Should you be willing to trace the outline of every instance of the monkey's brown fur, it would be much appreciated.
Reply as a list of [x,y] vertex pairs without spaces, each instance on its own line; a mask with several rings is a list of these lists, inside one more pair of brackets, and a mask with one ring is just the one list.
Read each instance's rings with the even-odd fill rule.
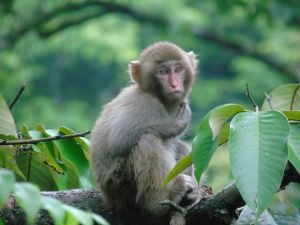
[[[179,139],[186,128],[190,119],[190,111],[187,100],[195,75],[197,64],[195,56],[192,52],[187,53],[174,44],[167,42],[159,42],[145,49],[141,54],[138,61],[131,62],[131,75],[135,83],[122,90],[118,96],[105,106],[92,131],[91,148],[93,167],[97,185],[103,193],[107,206],[122,217],[135,214],[144,216],[149,214],[149,219],[165,215],[171,210],[166,206],[162,206],[159,202],[168,199],[182,205],[191,203],[195,201],[199,193],[197,185],[190,170],[178,176],[164,188],[160,188],[161,182],[176,162],[190,151],[189,146]],[[162,81],[156,80],[157,66],[169,62],[179,62],[184,69],[183,86],[185,92],[174,95],[165,94],[167,90],[162,90]],[[184,224],[180,219],[171,219],[171,224]]]

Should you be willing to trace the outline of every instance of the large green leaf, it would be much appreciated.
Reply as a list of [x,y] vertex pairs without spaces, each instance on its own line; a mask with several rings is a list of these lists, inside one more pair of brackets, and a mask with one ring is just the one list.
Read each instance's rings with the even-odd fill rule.
[[262,110],[277,110],[281,111],[286,110],[300,110],[300,89],[299,91],[300,84],[287,84],[279,87],[272,91],[269,95],[272,98],[268,101],[266,98],[262,106]]
[[174,178],[179,174],[190,166],[192,165],[192,157],[191,153],[189,154],[178,161],[174,167],[168,174],[164,179],[161,185],[163,188],[166,185]]
[[6,201],[13,190],[14,189],[15,179],[14,175],[9,171],[4,169],[0,169],[0,204],[0,208],[3,206]]
[[[6,140],[17,139],[17,133],[15,123],[10,111],[5,101],[1,95],[0,94],[0,141],[2,140],[1,139]],[[11,170],[15,172],[17,174],[24,179],[25,178],[18,166],[15,159],[16,150],[14,147],[10,146],[0,146],[0,167],[6,168]]]
[[288,156],[289,161],[292,163],[299,173],[300,173],[300,124],[291,124],[290,127],[290,134],[288,144],[289,147]]
[[49,171],[48,167],[38,155],[38,153],[33,153],[29,151],[28,151],[17,156],[17,160],[19,167],[23,173],[26,177],[26,180],[37,185],[41,190],[49,191],[52,190],[57,190],[57,188],[53,179]]
[[[80,148],[81,147],[86,158],[86,159],[90,161],[90,154],[89,149],[90,143],[88,139],[84,137],[75,137],[74,139],[79,146],[80,144]],[[76,133],[72,130],[66,127],[60,127],[59,130],[60,133],[65,135],[72,134]]]
[[[202,174],[207,167],[212,156],[214,152],[220,143],[224,143],[226,141],[227,135],[224,135],[227,129],[222,129],[231,118],[238,113],[245,111],[240,105],[234,104],[225,104],[227,105],[222,105],[211,110],[204,118],[201,122],[199,127],[198,132],[192,144],[192,160],[195,167],[195,176],[198,181],[200,180]],[[221,131],[225,131],[224,134],[219,135]]]
[[18,204],[25,212],[27,216],[28,222],[32,225],[41,207],[41,199],[40,190],[35,186],[29,183],[17,183],[15,186],[15,197]]
[[285,116],[279,112],[273,111],[266,111],[264,112],[246,112],[236,115],[231,122],[231,129],[229,141],[230,158],[231,162],[232,170],[237,186],[243,198],[249,207],[253,210],[257,210],[259,216],[270,202],[277,191],[281,183],[287,159],[287,141],[289,133],[289,125]]
[[0,139],[16,139],[17,137],[17,133],[15,123],[10,111],[5,101],[1,95],[0,96]]
[[211,111],[211,114],[209,118],[209,124],[211,128],[213,135],[213,139],[215,139],[220,133],[225,124],[228,124],[232,118],[232,117],[241,112],[244,112],[245,110],[241,105],[235,104],[226,104],[219,107],[215,108],[215,110]]

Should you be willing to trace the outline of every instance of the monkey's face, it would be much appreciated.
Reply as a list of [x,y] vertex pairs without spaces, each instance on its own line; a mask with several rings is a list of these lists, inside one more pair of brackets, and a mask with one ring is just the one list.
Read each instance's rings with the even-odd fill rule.
[[143,91],[149,92],[159,97],[164,103],[171,104],[180,103],[189,93],[195,76],[197,65],[197,60],[195,54],[192,52],[185,52],[173,43],[165,42],[159,42],[143,50],[138,60],[132,61],[129,66],[131,74],[131,78],[136,82]]
[[184,98],[185,94],[185,88],[184,83],[186,75],[186,69],[184,65],[179,61],[167,61],[158,65],[154,75],[159,84],[160,88],[160,92],[164,100],[175,102],[181,101]]

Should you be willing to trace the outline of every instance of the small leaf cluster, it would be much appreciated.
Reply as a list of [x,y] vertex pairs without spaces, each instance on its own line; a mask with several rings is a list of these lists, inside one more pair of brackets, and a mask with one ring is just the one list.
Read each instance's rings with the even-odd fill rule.
[[100,224],[105,225],[109,224],[100,216],[93,213],[84,211],[68,205],[66,205],[55,199],[47,196],[42,196],[38,187],[30,183],[24,182],[16,182],[14,174],[10,171],[5,169],[0,169],[0,209],[2,208],[9,198],[12,193],[17,203],[24,211],[27,217],[28,224],[33,224],[37,215],[41,209],[47,210],[53,219],[54,225],[73,225],[75,224],[92,225],[94,221]]
[[256,212],[256,221],[268,206],[275,194],[279,189],[284,173],[285,166],[289,160],[299,173],[300,170],[300,84],[288,84],[279,87],[271,92],[266,98],[262,106],[261,111],[257,109],[253,111],[247,110],[242,106],[237,104],[227,104],[219,106],[213,109],[204,117],[199,126],[198,132],[192,143],[192,150],[191,154],[180,160],[164,180],[163,185],[164,185],[189,166],[194,165],[196,179],[200,181],[201,176],[207,167],[214,153],[219,146],[227,144],[229,151],[231,168],[234,180],[241,194],[247,205],[252,211]]
[[[29,181],[37,185],[41,190],[63,190],[73,188],[91,188],[93,184],[92,176],[90,170],[89,141],[83,137],[74,137],[76,138],[54,140],[32,144],[8,145],[0,145],[0,167],[6,168],[12,170],[17,176],[18,180]],[[29,130],[24,124],[19,133],[17,131],[14,119],[3,97],[0,94],[0,141],[26,140],[74,134],[75,132],[65,127],[61,127],[58,129],[46,129],[42,124],[38,124],[34,130]]]

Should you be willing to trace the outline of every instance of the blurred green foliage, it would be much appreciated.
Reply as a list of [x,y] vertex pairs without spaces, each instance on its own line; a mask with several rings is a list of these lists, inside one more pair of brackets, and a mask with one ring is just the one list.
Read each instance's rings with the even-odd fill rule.
[[[262,101],[263,93],[283,83],[297,81],[297,77],[286,74],[259,57],[261,55],[270,60],[283,65],[289,71],[299,63],[300,54],[298,50],[300,46],[299,24],[295,22],[299,18],[300,12],[297,1],[263,1],[255,0],[250,2],[242,0],[211,1],[175,0],[171,3],[153,0],[147,2],[122,0],[116,1],[63,1],[14,0],[0,2],[0,42],[2,49],[0,53],[0,90],[7,99],[12,99],[21,83],[27,83],[28,89],[14,110],[18,126],[25,123],[31,127],[41,121],[48,127],[56,127],[63,124],[76,130],[90,129],[101,106],[118,93],[118,91],[128,83],[127,65],[130,60],[136,59],[142,48],[156,41],[167,40],[175,42],[187,50],[194,50],[200,59],[199,77],[193,91],[191,100],[195,121],[199,121],[202,116],[211,108],[222,103],[231,102],[243,103],[247,100],[244,94],[246,82],[250,85],[253,95],[258,101]],[[135,18],[131,13],[122,12],[116,5],[127,7],[145,17],[149,15],[167,22],[162,25],[146,19]],[[74,25],[47,36],[47,31],[55,30],[59,25],[72,21]],[[203,38],[196,36],[194,30],[200,30],[205,34],[213,34],[221,40],[215,41],[211,38]],[[228,44],[225,40],[235,44],[245,50],[238,50]],[[81,6],[70,10],[62,8],[73,4]],[[45,15],[59,11],[53,19],[48,19]],[[246,50],[254,51],[258,56],[248,54]],[[111,11],[106,9],[111,6]]]
[[[140,51],[148,45],[161,40],[173,41],[186,50],[192,50],[198,55],[200,62],[198,77],[191,96],[191,105],[193,113],[193,125],[186,139],[192,140],[201,119],[208,111],[218,105],[230,102],[242,104],[251,109],[251,105],[245,94],[245,84],[249,83],[251,94],[260,106],[265,94],[281,84],[299,82],[300,76],[299,68],[300,52],[300,2],[296,0],[249,0],[178,0],[168,1],[150,0],[146,1],[132,0],[101,1],[97,0],[54,0],[50,1],[28,0],[6,0],[0,2],[0,91],[8,102],[13,99],[21,83],[26,83],[27,89],[12,111],[18,128],[25,124],[31,129],[41,122],[48,128],[57,128],[63,125],[77,131],[90,130],[102,106],[115,96],[130,81],[127,70],[128,63],[137,58]],[[221,154],[211,161],[217,166],[208,172],[208,180],[222,180],[215,177],[220,171],[225,171],[223,167],[228,159]],[[216,190],[222,186],[218,182]]]

